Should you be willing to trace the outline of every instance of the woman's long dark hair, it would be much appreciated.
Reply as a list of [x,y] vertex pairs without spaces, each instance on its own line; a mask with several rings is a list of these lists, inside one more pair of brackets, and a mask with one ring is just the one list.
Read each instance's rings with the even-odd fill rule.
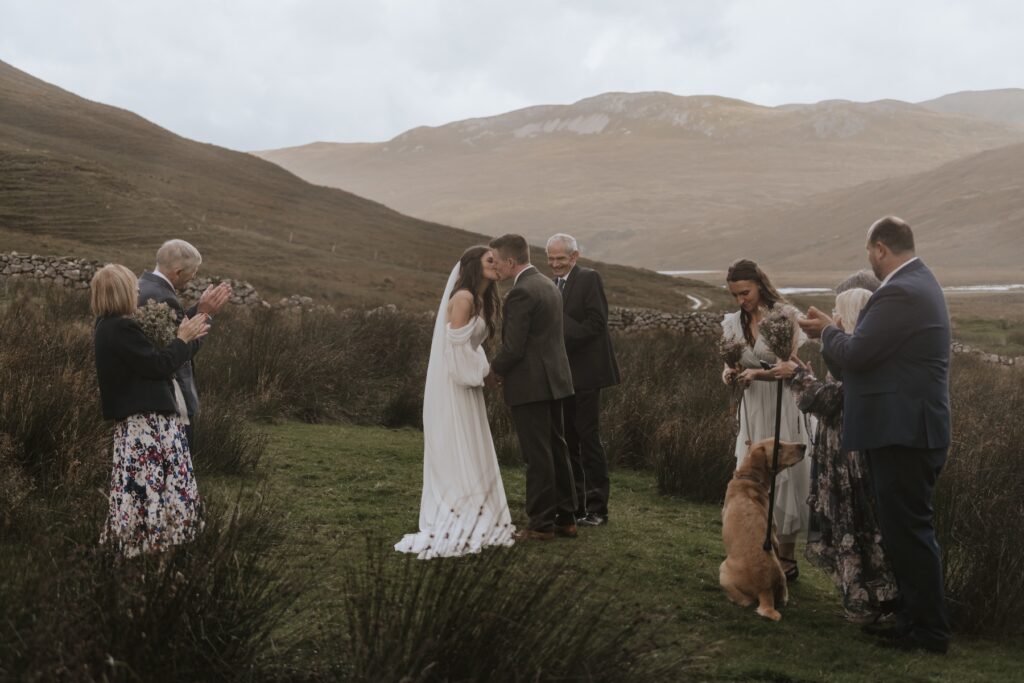
[[488,329],[488,342],[495,336],[497,323],[501,310],[501,302],[495,281],[490,281],[483,293],[478,293],[480,284],[487,279],[483,275],[482,257],[492,249],[487,246],[478,245],[467,248],[460,259],[460,273],[452,293],[462,290],[467,290],[474,296],[474,314],[482,314]]
[[[753,281],[757,285],[761,301],[769,309],[773,309],[777,303],[787,303],[786,299],[774,286],[765,272],[760,268],[756,262],[746,259],[739,259],[731,264],[728,270],[726,279],[728,283],[742,281]],[[751,328],[751,315],[741,307],[740,314],[744,336],[748,344],[753,348],[755,341]]]

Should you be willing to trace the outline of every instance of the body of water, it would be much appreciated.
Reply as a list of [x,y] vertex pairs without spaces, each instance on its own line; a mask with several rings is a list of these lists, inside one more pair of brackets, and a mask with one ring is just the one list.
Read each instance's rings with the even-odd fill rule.
[[[943,291],[949,293],[1001,293],[1024,292],[1024,284],[980,284],[976,285],[944,286]],[[825,294],[833,291],[832,287],[779,287],[779,292],[785,295],[798,294]],[[711,274],[725,272],[718,270],[675,270],[671,271],[657,271],[661,274],[672,276],[681,276]]]

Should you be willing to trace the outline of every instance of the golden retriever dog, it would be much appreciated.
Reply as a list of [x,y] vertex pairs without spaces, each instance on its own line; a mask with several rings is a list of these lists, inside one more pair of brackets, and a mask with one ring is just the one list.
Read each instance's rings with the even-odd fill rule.
[[[780,620],[781,616],[776,607],[785,606],[788,599],[786,580],[778,556],[778,542],[773,528],[772,537],[773,551],[765,551],[763,547],[767,528],[773,445],[773,438],[752,444],[743,463],[736,471],[727,488],[723,510],[723,536],[726,558],[720,567],[720,584],[732,602],[745,607],[757,602],[757,614],[774,621]],[[804,444],[781,442],[778,461],[779,472],[803,460],[806,448]]]

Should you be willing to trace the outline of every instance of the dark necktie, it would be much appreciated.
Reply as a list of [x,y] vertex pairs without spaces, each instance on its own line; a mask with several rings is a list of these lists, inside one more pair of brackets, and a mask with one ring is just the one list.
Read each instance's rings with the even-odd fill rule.
[[557,281],[557,285],[560,291],[564,291],[565,286],[566,282],[566,279],[562,277],[559,277]]

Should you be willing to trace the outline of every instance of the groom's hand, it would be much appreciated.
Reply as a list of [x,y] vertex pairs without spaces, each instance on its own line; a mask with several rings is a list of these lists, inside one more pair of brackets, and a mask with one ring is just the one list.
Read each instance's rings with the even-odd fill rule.
[[483,379],[486,387],[493,388],[497,388],[503,385],[503,378],[492,371]]
[[798,325],[811,339],[819,339],[824,329],[833,323],[832,319],[823,312],[813,306],[808,309],[806,317],[801,316],[797,318]]

